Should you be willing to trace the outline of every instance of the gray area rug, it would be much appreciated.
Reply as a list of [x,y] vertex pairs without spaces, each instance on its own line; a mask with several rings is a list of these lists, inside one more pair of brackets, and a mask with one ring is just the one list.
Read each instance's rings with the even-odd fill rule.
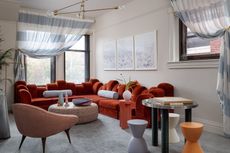
[[[131,133],[129,129],[125,130],[122,130],[119,125],[119,121],[115,119],[105,116],[99,114],[98,120],[90,123],[78,125],[74,126],[70,131],[71,141],[72,139],[72,144],[69,144],[68,140],[64,132],[58,134],[47,138],[46,147],[46,153],[127,153],[127,148],[129,140],[131,137]],[[0,140],[0,153],[42,153],[42,148],[41,139],[35,138],[26,138],[22,146],[21,150],[17,150],[21,139],[21,136],[16,127],[12,115],[10,115],[11,138],[4,140]],[[230,153],[230,140],[221,136],[206,132],[205,131],[202,135],[200,142],[203,149],[205,153]],[[144,137],[148,145],[149,152],[154,153],[161,153],[160,147],[155,147],[151,146],[151,129],[145,129]],[[183,146],[183,138],[180,133],[181,142],[176,144],[170,144],[170,153],[181,153]]]

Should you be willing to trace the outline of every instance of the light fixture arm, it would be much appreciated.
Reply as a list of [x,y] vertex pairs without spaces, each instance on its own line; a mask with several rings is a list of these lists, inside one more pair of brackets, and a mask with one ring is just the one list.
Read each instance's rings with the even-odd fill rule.
[[120,7],[110,7],[112,8],[108,8],[96,9],[90,10],[78,11],[64,12],[57,13],[59,14],[57,15],[64,14],[71,14],[85,12],[92,12],[99,11],[108,10],[117,9]]

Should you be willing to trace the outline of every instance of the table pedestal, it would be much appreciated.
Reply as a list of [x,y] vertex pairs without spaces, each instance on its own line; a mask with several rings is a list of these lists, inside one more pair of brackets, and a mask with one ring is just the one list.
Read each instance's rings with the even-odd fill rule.
[[129,128],[128,127],[127,121],[131,119],[131,101],[127,102],[125,100],[121,100],[119,101],[120,111],[119,117],[120,119],[120,127],[123,129]]

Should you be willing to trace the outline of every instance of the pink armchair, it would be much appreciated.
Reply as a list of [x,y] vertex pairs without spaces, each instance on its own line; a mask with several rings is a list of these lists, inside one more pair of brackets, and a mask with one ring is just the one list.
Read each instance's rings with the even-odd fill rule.
[[42,140],[43,149],[43,153],[45,152],[45,147],[46,137],[56,134],[60,132],[65,131],[69,141],[71,144],[71,140],[69,134],[69,129],[79,121],[78,117],[74,115],[64,115],[52,113],[35,106],[30,105],[26,104],[14,104],[13,107],[13,111],[15,119],[16,124],[19,131],[22,135],[21,144],[20,142],[19,149],[20,149],[24,140],[26,137],[41,138]]

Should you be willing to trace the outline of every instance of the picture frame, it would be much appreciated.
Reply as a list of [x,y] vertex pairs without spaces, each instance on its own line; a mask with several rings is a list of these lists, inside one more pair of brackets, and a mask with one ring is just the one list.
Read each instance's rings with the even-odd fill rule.
[[110,41],[106,41],[103,46],[103,58],[104,66],[104,70],[116,70],[116,40],[112,40]]
[[137,35],[134,36],[135,50],[135,70],[157,70],[157,41],[156,37],[157,33],[155,29],[153,32],[149,32]]
[[134,70],[134,52],[133,37],[124,37],[126,38],[118,39],[117,42],[117,70]]

